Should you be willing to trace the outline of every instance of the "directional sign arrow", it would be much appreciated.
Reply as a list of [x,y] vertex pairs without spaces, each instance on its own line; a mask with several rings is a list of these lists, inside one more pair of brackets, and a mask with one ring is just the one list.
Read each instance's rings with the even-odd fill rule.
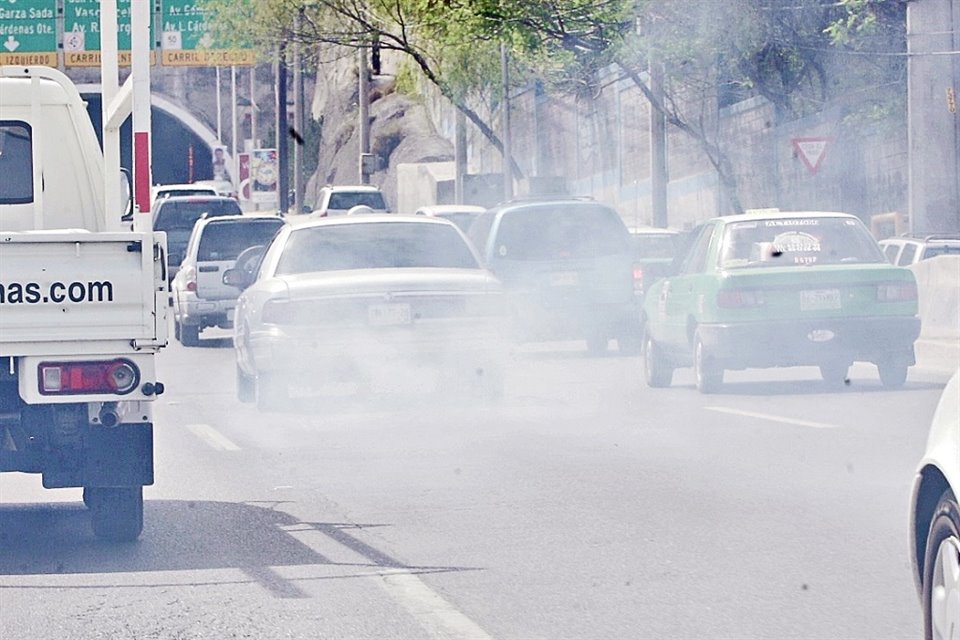
[[10,35],[4,43],[4,47],[11,53],[15,51],[20,45],[20,42],[15,39],[13,35]]

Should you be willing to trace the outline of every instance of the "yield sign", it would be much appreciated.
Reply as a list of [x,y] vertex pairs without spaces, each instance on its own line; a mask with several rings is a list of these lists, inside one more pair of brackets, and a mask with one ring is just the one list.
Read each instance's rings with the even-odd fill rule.
[[815,175],[825,155],[828,146],[832,139],[828,137],[799,137],[797,138],[792,138],[792,143],[801,159],[807,167],[811,173]]

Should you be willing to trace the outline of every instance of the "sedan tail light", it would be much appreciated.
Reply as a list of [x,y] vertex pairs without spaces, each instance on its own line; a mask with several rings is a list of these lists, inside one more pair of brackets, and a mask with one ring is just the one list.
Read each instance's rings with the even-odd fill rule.
[[877,286],[877,300],[881,302],[901,302],[914,301],[918,299],[918,292],[917,285],[913,282],[890,282],[888,283],[882,283]]
[[139,383],[140,373],[135,364],[128,360],[120,359],[105,361],[41,362],[38,369],[40,395],[109,394],[125,395],[133,391]]
[[643,268],[639,265],[634,265],[632,272],[633,286],[634,293],[641,293],[644,289],[644,275]]

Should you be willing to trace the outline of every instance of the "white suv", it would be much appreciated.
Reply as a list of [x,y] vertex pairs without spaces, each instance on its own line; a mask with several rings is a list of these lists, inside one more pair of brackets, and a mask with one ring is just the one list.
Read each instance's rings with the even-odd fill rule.
[[197,222],[190,237],[182,264],[172,284],[171,294],[173,299],[175,337],[185,346],[198,346],[200,332],[207,327],[217,326],[223,328],[231,328],[238,295],[237,289],[222,282],[222,273],[233,267],[239,254],[250,247],[268,244],[285,222],[279,217],[267,215],[233,215],[202,219]]
[[346,215],[349,210],[357,206],[369,207],[373,212],[389,212],[383,193],[376,187],[369,185],[356,185],[350,186],[340,185],[338,186],[326,186],[322,188],[319,194],[316,206],[310,215],[314,217],[322,217],[340,215]]
[[885,255],[892,264],[900,266],[908,266],[933,257],[947,254],[960,255],[960,236],[930,235],[932,236],[918,237],[903,236],[881,240],[879,244]]

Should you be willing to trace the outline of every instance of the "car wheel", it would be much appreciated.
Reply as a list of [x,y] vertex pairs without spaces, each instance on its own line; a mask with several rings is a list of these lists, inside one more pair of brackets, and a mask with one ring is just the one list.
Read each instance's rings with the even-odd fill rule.
[[723,368],[718,366],[705,347],[699,333],[696,333],[694,341],[694,370],[697,389],[702,393],[708,394],[717,392],[721,387],[723,379]]
[[236,388],[238,400],[243,403],[253,403],[256,399],[256,383],[255,379],[244,372],[238,364],[236,366]]
[[925,634],[925,640],[952,640],[960,630],[960,507],[953,492],[948,490],[941,497],[932,520],[925,548],[922,597]]
[[641,353],[643,341],[642,332],[638,329],[629,329],[617,337],[618,349],[621,355],[628,356],[635,356]]
[[175,319],[174,324],[174,336],[177,341],[181,341],[181,325],[178,320],[177,322]]
[[199,345],[199,336],[200,330],[199,325],[182,324],[180,328],[180,341],[183,346],[190,347],[195,347]]
[[894,358],[877,364],[879,375],[883,386],[887,388],[898,388],[903,386],[906,381],[909,366],[905,360]]
[[645,380],[648,386],[654,388],[662,388],[669,387],[672,382],[674,368],[664,354],[659,346],[654,342],[652,338],[647,337],[644,347],[644,374]]
[[280,375],[265,373],[259,373],[255,381],[256,391],[256,401],[258,410],[263,411],[275,411],[281,408],[289,400],[288,389],[286,383]]
[[597,333],[589,335],[586,339],[588,351],[594,355],[601,355],[606,353],[609,345],[609,336]]
[[91,522],[95,536],[103,540],[115,542],[128,542],[136,540],[142,531],[143,523],[143,501],[142,486],[119,488],[96,488],[88,487],[84,489],[85,500],[91,511]]
[[842,389],[849,382],[847,377],[849,369],[849,365],[845,363],[828,363],[819,365],[820,374],[826,385],[832,389]]

